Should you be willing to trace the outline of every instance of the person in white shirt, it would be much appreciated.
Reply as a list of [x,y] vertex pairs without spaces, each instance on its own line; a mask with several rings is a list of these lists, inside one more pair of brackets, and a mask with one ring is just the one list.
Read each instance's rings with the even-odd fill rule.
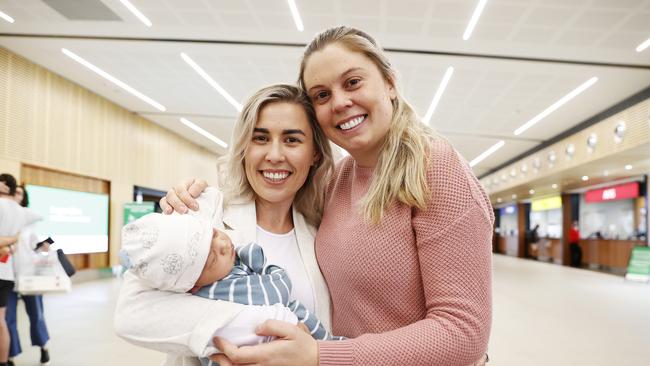
[[[316,261],[314,249],[315,228],[320,221],[327,179],[331,173],[333,166],[330,146],[316,121],[314,113],[307,97],[299,88],[289,85],[272,85],[257,92],[245,104],[235,127],[229,152],[220,165],[220,187],[224,194],[223,216],[217,225],[222,225],[234,244],[238,246],[253,242],[259,243],[267,254],[270,263],[285,268],[294,283],[290,298],[299,300],[320,319],[327,331],[331,331],[329,293]],[[275,313],[273,306],[244,305],[226,301],[207,300],[191,294],[157,290],[127,271],[117,304],[114,325],[117,334],[132,343],[167,353],[166,366],[199,365],[197,357],[206,357],[214,354],[213,337],[217,331],[238,327],[252,330]]]

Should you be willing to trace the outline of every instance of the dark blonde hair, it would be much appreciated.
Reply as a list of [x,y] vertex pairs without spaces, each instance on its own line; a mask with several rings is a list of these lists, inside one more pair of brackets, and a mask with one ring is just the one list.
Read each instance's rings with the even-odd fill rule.
[[333,169],[333,161],[331,149],[328,141],[316,120],[313,108],[306,94],[298,87],[286,84],[274,84],[261,89],[248,99],[243,108],[234,127],[232,138],[232,143],[227,154],[218,160],[219,184],[224,193],[224,199],[226,203],[241,198],[254,200],[256,196],[247,178],[244,165],[245,154],[251,142],[255,126],[263,108],[269,104],[282,102],[295,104],[301,106],[306,113],[313,135],[314,148],[319,157],[318,161],[312,166],[304,183],[296,194],[293,204],[294,208],[305,217],[306,221],[311,225],[318,226],[322,217],[325,191],[327,182]]
[[377,67],[386,81],[395,87],[396,97],[392,102],[393,110],[390,127],[383,144],[370,187],[362,203],[363,215],[373,223],[378,223],[387,209],[396,201],[420,209],[425,208],[430,196],[430,192],[427,181],[427,171],[431,142],[435,135],[433,129],[421,122],[414,110],[397,89],[397,74],[384,52],[374,39],[365,32],[344,26],[327,29],[317,35],[307,46],[303,55],[300,68],[299,84],[305,90],[304,74],[307,62],[312,54],[332,44],[339,44],[352,52],[358,52],[369,58]]

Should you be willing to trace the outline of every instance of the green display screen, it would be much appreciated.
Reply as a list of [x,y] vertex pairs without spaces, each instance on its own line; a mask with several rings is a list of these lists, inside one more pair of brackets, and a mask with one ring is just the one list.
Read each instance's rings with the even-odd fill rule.
[[103,194],[89,193],[49,187],[32,185],[27,185],[26,189],[29,195],[29,208],[42,216],[43,220],[36,223],[36,231],[40,240],[49,236],[53,239],[58,247],[63,249],[67,254],[104,252],[108,252],[108,231],[109,195]]

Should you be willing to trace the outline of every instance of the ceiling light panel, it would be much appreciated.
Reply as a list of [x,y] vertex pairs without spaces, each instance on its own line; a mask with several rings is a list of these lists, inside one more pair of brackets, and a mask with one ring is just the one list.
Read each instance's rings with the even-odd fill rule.
[[61,51],[67,56],[109,81],[155,108],[160,111],[166,111],[165,107],[151,98],[147,96],[120,80],[93,64],[71,51],[62,47]]
[[152,27],[152,22],[138,9],[128,0],[119,0],[126,8],[144,24],[148,27]]
[[181,53],[181,58],[197,73],[210,85],[220,94],[239,112],[242,110],[242,105],[234,98],[219,84],[200,66],[192,59],[185,53]]
[[471,36],[472,32],[473,32],[484,9],[487,3],[487,0],[479,0],[465,31],[463,35],[463,40],[468,40]]
[[303,22],[296,4],[295,0],[287,0],[293,19],[297,29],[301,32],[304,30]]
[[0,12],[0,18],[1,18],[10,23],[14,23],[15,22],[14,18],[13,18],[7,14],[1,11]]
[[505,145],[505,141],[501,140],[495,144],[482,153],[471,161],[470,163],[470,167],[474,167],[489,156],[491,155],[501,148]]
[[593,85],[598,81],[598,77],[593,77],[588,80],[561,98],[543,111],[521,126],[514,131],[514,135],[518,136],[536,124],[559,108],[586,90]]
[[424,124],[429,124],[432,116],[437,106],[440,101],[449,82],[454,72],[454,68],[450,66],[446,70],[440,83],[436,91],[427,111],[423,119]]
[[227,148],[228,144],[197,125],[194,123],[185,118],[180,118],[180,122],[191,129],[203,136],[222,147],[223,148]]

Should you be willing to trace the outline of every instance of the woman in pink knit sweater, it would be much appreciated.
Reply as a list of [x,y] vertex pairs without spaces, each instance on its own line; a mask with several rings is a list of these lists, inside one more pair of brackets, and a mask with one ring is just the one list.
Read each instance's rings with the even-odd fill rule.
[[[276,336],[282,340],[256,346],[237,348],[218,338],[215,342],[228,358],[222,355],[213,357],[223,365],[235,364],[316,366],[337,365],[469,365],[483,362],[491,328],[491,242],[493,215],[488,198],[467,164],[448,142],[423,123],[396,88],[396,73],[383,51],[368,34],[348,27],[338,27],[321,32],[306,48],[301,65],[299,82],[311,99],[320,125],[329,139],[352,155],[340,161],[328,187],[323,217],[315,242],[318,262],[331,293],[333,333],[351,338],[344,341],[317,341],[288,323],[268,321],[258,327],[258,334]],[[191,191],[202,191],[203,183]]]

